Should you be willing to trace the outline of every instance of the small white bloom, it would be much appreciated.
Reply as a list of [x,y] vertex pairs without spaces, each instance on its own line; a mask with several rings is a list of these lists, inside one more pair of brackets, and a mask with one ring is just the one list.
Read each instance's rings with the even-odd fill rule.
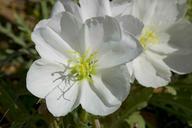
[[[130,23],[126,21],[122,20],[121,21],[124,31],[128,31],[138,37],[139,40],[144,49],[143,53],[132,62],[127,65],[128,69],[137,80],[141,84],[148,87],[158,87],[167,85],[171,79],[171,71],[180,74],[184,74],[192,72],[192,28],[192,24],[187,21],[182,19],[186,11],[186,0],[133,0],[130,2],[123,0],[123,5],[119,0],[119,3],[117,0],[112,2],[114,13],[116,10],[120,10],[115,14],[123,16],[130,14],[140,19],[144,23],[144,27],[141,33],[135,32],[135,29],[130,29]],[[126,6],[127,8],[123,10],[121,6]]]
[[[129,35],[126,42],[122,37],[121,30],[117,21],[109,16],[88,19],[83,22],[70,13],[68,12],[62,12],[52,16],[50,19],[40,21],[35,28],[32,34],[32,39],[41,58],[33,63],[27,75],[27,87],[30,92],[36,96],[41,98],[45,98],[48,109],[54,116],[64,116],[80,105],[87,111],[95,115],[107,115],[117,110],[120,106],[122,101],[127,97],[130,88],[128,71],[125,65],[128,61],[129,62],[140,54],[142,50],[137,41],[133,36]],[[72,7],[71,10],[75,11]]]

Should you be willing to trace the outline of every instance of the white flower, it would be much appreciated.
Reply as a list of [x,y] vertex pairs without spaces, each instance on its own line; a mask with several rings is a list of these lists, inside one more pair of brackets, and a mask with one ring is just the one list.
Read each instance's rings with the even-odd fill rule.
[[[114,0],[111,2],[108,1],[110,0],[79,0],[79,6],[75,1],[71,0],[57,0],[57,1],[52,11],[52,16],[56,15],[62,12],[66,12],[70,13],[80,20],[81,22],[85,22],[87,19],[99,16],[108,16],[113,17],[117,20],[120,25],[122,32],[122,37],[124,41],[128,41],[129,43],[129,38],[130,34],[133,35],[139,35],[141,32],[144,26],[142,22],[136,18],[130,15],[131,13],[132,5],[131,0]],[[131,75],[133,78],[130,79],[132,83],[134,81],[134,77],[135,76]],[[139,45],[136,47],[140,47]],[[129,49],[130,48],[126,49],[129,50]],[[133,73],[131,72],[130,72],[131,74]]]
[[[187,21],[183,19],[183,17],[186,11],[186,0],[132,0],[131,3],[125,0],[123,0],[123,3],[116,1],[112,2],[112,5],[114,5],[114,11],[118,10],[118,13],[116,15],[124,16],[125,15],[130,14],[140,19],[144,24],[144,28],[141,33],[136,33],[134,30],[128,29],[130,23],[126,23],[126,21],[122,21],[121,23],[124,29],[137,36],[140,42],[144,49],[143,53],[132,62],[127,64],[128,70],[132,73],[132,77],[135,77],[138,81],[141,84],[148,87],[158,87],[167,85],[171,79],[171,71],[180,74],[184,74],[192,72],[192,24]],[[127,8],[123,10],[122,7],[126,6]]]
[[66,12],[70,13],[83,22],[90,18],[101,16],[108,16],[113,17],[117,20],[120,25],[120,26],[123,31],[122,33],[123,35],[124,40],[126,40],[127,36],[126,36],[127,34],[129,38],[129,34],[135,35],[136,34],[140,34],[142,30],[144,25],[143,24],[139,19],[134,17],[129,14],[131,14],[132,6],[131,0],[114,0],[111,2],[108,1],[110,0],[79,0],[79,6],[75,1],[71,0],[57,0],[57,1],[52,11],[52,16],[56,15],[62,12]]
[[[63,116],[74,110],[77,106],[81,105],[86,111],[95,115],[107,115],[113,112],[119,108],[123,100],[127,97],[130,88],[129,79],[129,75],[125,64],[129,62],[140,54],[142,50],[137,41],[133,36],[129,35],[129,38],[124,39],[117,21],[109,16],[93,18],[87,20],[83,22],[70,13],[68,12],[63,12],[52,16],[50,19],[40,21],[35,28],[32,34],[32,39],[36,45],[36,49],[42,58],[33,63],[27,75],[27,88],[31,93],[40,98],[45,98],[48,109],[54,116]],[[97,16],[97,11],[91,12]],[[67,6],[68,10],[71,6]]]

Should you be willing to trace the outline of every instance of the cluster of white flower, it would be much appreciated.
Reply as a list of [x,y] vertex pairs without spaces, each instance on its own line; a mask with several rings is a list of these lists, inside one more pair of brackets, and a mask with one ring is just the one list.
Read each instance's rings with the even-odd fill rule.
[[171,77],[171,72],[182,74],[190,73],[192,70],[192,24],[185,20],[184,16],[186,8],[186,0],[114,0],[110,2],[109,0],[79,0],[79,4],[71,0],[58,0],[54,7],[50,18],[40,21],[36,26],[32,34],[32,39],[41,58],[33,63],[27,75],[27,87],[29,91],[37,97],[45,99],[49,111],[56,117],[66,115],[80,105],[88,112],[95,115],[107,115],[112,113],[118,109],[129,94],[130,85],[135,79],[143,86],[156,88],[167,85],[170,81]]

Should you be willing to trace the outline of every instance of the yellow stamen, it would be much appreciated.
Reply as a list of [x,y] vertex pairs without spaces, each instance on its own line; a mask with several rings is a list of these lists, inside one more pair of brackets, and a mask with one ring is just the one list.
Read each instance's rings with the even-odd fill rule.
[[[92,75],[95,75],[96,73],[96,64],[97,60],[95,59],[96,55],[96,53],[92,53],[90,56],[86,51],[83,55],[78,54],[76,58],[69,60],[69,63],[73,64],[72,65],[72,67],[70,69],[70,75],[75,76],[78,82],[79,81],[85,79],[90,80],[88,81],[92,81]],[[77,54],[76,52],[75,54]]]
[[159,38],[156,33],[152,30],[148,28],[144,28],[144,29],[141,36],[140,36],[139,40],[144,49],[150,44],[157,44],[159,42]]

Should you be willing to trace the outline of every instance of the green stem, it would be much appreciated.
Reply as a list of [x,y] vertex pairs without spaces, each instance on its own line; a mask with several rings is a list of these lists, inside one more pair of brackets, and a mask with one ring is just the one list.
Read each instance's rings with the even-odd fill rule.
[[101,128],[101,125],[99,119],[93,119],[93,128]]
[[78,126],[77,128],[85,128],[86,125],[88,121],[89,114],[85,111],[83,110],[80,115],[80,127]]
[[88,119],[89,114],[85,111],[84,110],[81,114],[81,117],[80,118],[83,123],[86,123]]

